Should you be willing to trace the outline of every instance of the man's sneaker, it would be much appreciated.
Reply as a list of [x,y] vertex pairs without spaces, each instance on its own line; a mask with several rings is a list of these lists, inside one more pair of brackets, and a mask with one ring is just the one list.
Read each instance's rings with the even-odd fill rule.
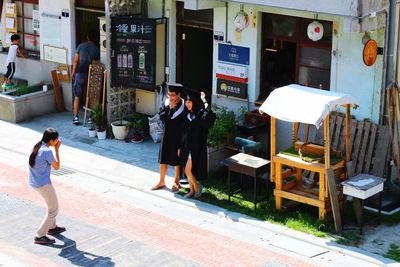
[[65,229],[67,228],[63,227],[56,226],[55,228],[51,229],[48,230],[47,234],[50,235],[56,235],[61,233],[67,230]]
[[185,185],[189,184],[188,179],[185,177],[179,179],[179,183],[182,185]]
[[56,241],[52,238],[50,238],[46,236],[41,236],[43,237],[35,237],[34,242],[36,244],[48,245],[56,243],[54,242]]
[[73,120],[73,124],[78,125],[79,123],[79,117],[78,116],[74,116]]

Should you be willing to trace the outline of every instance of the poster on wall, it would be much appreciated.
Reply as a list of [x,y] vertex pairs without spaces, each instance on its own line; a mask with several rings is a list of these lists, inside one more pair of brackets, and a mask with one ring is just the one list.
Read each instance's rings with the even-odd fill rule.
[[50,45],[44,45],[43,48],[44,56],[44,60],[61,64],[67,64],[67,49],[62,48],[58,47],[48,46]]
[[62,47],[61,28],[61,20],[59,16],[54,14],[50,14],[42,13],[40,19],[40,27],[42,27],[42,29],[46,29],[45,31],[41,31],[40,40],[41,44],[48,45],[58,47]]
[[39,10],[33,10],[32,13],[32,24],[33,30],[38,31],[40,30],[40,15]]
[[232,63],[245,65],[249,65],[249,61],[250,49],[247,47],[243,47],[229,44],[225,44],[221,43],[218,46],[218,60],[220,61]]
[[244,99],[248,98],[247,97],[247,84],[245,83],[241,83],[224,79],[217,79],[217,94],[234,97]]
[[153,19],[149,19],[126,17],[112,17],[111,28],[112,42],[111,40],[113,53],[112,60],[112,77],[111,82],[113,87],[122,86],[126,87],[149,88],[155,87],[155,77],[156,31],[156,21]]

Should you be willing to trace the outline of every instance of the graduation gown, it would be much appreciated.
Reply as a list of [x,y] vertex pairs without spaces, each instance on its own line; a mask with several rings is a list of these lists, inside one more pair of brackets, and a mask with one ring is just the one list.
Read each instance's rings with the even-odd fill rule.
[[182,128],[182,141],[180,154],[181,156],[181,166],[184,167],[187,162],[189,154],[190,153],[192,160],[192,172],[197,180],[207,179],[207,140],[208,132],[209,128],[213,125],[216,117],[212,111],[210,106],[208,106],[207,109],[200,110],[198,114],[195,114],[195,118],[191,120],[186,116],[190,113],[186,111]]
[[167,164],[173,166],[179,165],[179,158],[177,154],[179,149],[181,145],[182,135],[182,127],[184,112],[184,100],[182,99],[176,107],[172,109],[169,108],[169,99],[167,99],[159,113],[160,117],[164,124],[164,130],[163,135],[160,146],[158,163],[163,164]]

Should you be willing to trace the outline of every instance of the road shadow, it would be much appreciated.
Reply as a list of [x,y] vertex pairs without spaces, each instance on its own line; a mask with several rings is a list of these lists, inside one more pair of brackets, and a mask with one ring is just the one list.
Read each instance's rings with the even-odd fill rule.
[[98,255],[89,252],[83,251],[78,249],[75,241],[60,234],[53,236],[57,239],[65,243],[62,245],[54,244],[49,247],[57,248],[62,249],[58,255],[63,258],[67,259],[72,265],[81,266],[103,266],[108,267],[115,266],[115,264],[112,260],[112,258]]

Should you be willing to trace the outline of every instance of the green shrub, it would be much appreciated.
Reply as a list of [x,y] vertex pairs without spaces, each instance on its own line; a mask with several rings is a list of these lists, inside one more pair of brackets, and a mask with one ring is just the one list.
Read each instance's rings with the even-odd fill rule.
[[42,90],[41,86],[29,86],[26,84],[24,84],[17,87],[16,86],[16,90],[13,95],[15,96],[19,96],[35,92],[40,91]]
[[135,112],[130,115],[129,122],[127,126],[132,129],[136,132],[140,132],[142,134],[146,133],[148,130],[148,116],[146,115]]
[[234,112],[229,110],[223,106],[213,105],[212,109],[216,114],[216,119],[214,125],[210,128],[208,136],[208,142],[209,146],[216,147],[226,144],[230,138],[228,137],[232,138],[237,135],[237,130],[235,120],[236,117]]
[[105,130],[106,128],[106,118],[104,112],[103,113],[102,108],[101,104],[96,104],[94,108],[92,108],[91,112],[91,116],[94,123],[97,127],[100,132]]

